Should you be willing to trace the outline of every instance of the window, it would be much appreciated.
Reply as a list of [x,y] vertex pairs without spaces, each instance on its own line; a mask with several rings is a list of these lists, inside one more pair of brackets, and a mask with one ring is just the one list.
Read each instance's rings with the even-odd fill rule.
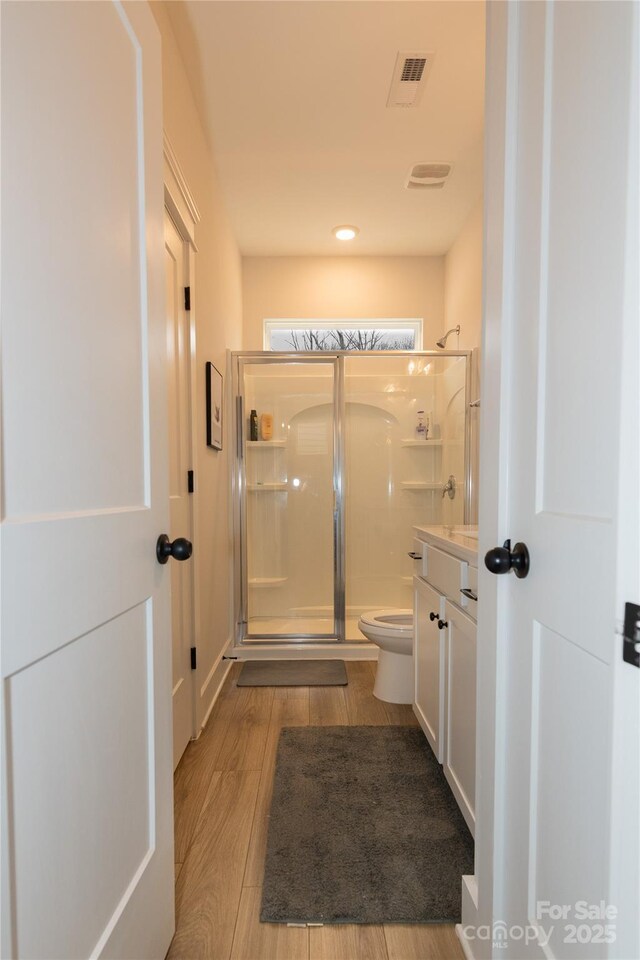
[[264,349],[273,351],[304,352],[348,350],[422,350],[422,319],[382,319],[364,320],[264,320]]

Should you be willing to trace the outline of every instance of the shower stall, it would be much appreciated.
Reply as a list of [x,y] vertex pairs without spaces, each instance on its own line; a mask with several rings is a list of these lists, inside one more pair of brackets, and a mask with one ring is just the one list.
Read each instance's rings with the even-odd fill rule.
[[[470,353],[441,350],[437,352],[236,353],[232,355],[236,448],[234,488],[236,643],[243,644],[302,642],[367,642],[356,626],[360,615],[369,609],[412,607],[412,562],[408,555],[414,525],[463,524],[468,519],[470,490],[469,407]],[[272,415],[273,425],[269,440],[251,430],[251,413]],[[427,438],[416,432],[419,410],[428,426]]]

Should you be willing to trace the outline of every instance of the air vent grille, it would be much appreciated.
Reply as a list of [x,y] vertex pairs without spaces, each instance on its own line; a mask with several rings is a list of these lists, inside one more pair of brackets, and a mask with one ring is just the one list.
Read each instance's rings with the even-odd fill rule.
[[419,104],[433,60],[433,52],[411,50],[413,51],[400,51],[397,55],[387,103],[387,107],[415,107]]
[[442,180],[449,176],[451,169],[451,164],[447,163],[418,163],[412,167],[410,175],[413,178],[423,180]]
[[442,189],[452,170],[452,164],[447,162],[420,162],[413,165],[408,174],[405,183],[406,188],[414,190],[419,189],[425,190]]
[[412,57],[405,59],[400,80],[403,82],[420,82],[427,62],[426,57]]

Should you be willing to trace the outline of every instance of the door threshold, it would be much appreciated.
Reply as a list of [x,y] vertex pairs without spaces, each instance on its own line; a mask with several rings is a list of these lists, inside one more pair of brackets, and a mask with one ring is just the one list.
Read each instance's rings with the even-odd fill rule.
[[225,656],[239,660],[256,660],[332,659],[374,661],[378,659],[378,645],[371,643],[349,642],[311,642],[307,641],[269,642],[265,640],[245,641],[230,647]]

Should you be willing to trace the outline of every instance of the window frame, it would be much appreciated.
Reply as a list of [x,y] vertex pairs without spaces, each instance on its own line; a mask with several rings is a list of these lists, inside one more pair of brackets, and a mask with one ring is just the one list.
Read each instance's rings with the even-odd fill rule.
[[[380,329],[391,330],[395,328],[399,330],[413,329],[415,337],[413,348],[408,351],[404,350],[401,352],[418,352],[423,350],[423,318],[395,318],[320,319],[302,319],[298,318],[280,319],[264,318],[263,323],[263,351],[275,352],[271,346],[271,337],[274,332],[290,330],[325,330],[330,331],[344,329],[355,330],[364,329],[371,330]],[[292,348],[286,352],[303,353],[321,353],[324,351],[297,351]],[[337,352],[333,350],[327,352]]]

